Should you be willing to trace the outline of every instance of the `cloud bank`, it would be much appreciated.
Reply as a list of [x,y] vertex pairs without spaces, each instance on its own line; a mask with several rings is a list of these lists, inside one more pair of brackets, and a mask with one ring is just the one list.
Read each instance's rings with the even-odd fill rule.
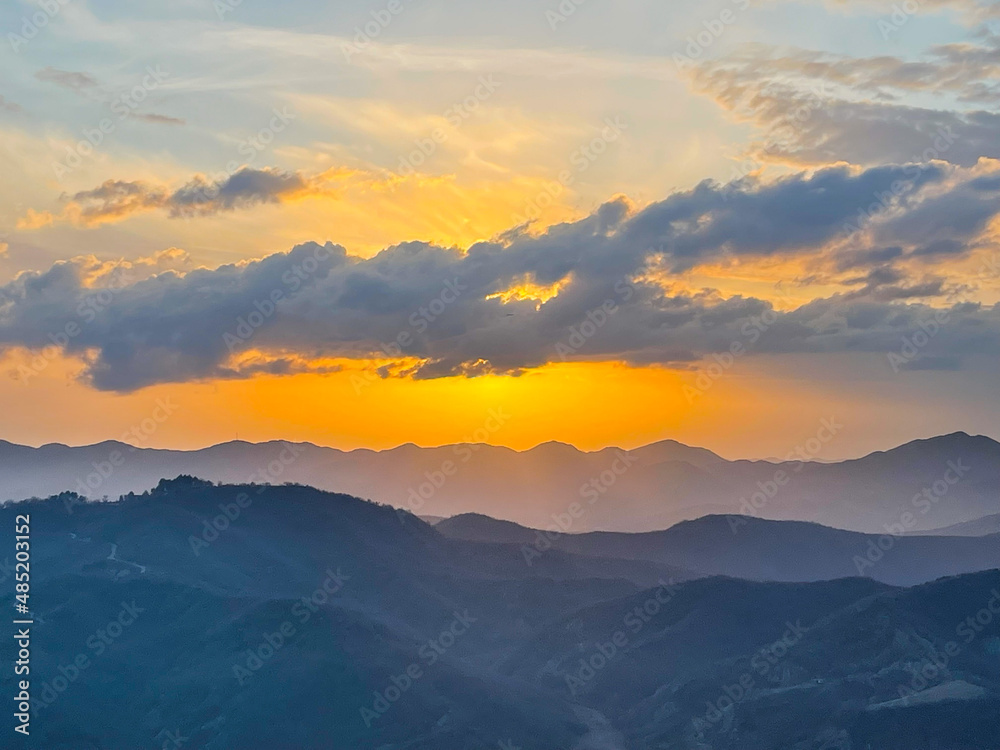
[[[368,259],[351,256],[341,245],[310,243],[252,262],[184,272],[171,271],[113,286],[87,276],[79,262],[60,262],[43,272],[25,273],[0,289],[0,346],[39,348],[55,345],[86,362],[85,377],[98,390],[129,391],[158,383],[329,370],[328,358],[397,360],[381,374],[425,378],[518,372],[571,358],[689,368],[747,338],[748,325],[767,332],[754,338],[753,354],[900,351],[905,339],[934,326],[934,335],[900,369],[959,368],[974,353],[1000,351],[1000,308],[955,299],[962,282],[939,274],[941,259],[958,260],[990,243],[989,225],[1000,209],[1000,169],[985,163],[970,171],[936,163],[858,169],[835,167],[761,183],[746,179],[727,185],[707,182],[636,211],[625,200],[610,201],[581,221],[553,226],[538,236],[519,231],[462,250],[415,242],[393,246]],[[73,198],[94,217],[155,207],[178,213],[234,210],[305,189],[300,177],[264,170],[245,170],[220,183],[209,198],[199,183],[162,193],[134,183],[110,183]],[[678,282],[699,265],[809,257],[812,281],[840,285],[845,291],[787,310],[777,311],[770,300],[689,288]]]

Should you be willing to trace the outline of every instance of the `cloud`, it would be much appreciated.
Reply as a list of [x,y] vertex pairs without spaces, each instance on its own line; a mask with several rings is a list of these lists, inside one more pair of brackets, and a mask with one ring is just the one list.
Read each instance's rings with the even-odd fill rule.
[[199,174],[176,189],[137,181],[109,180],[94,189],[77,192],[66,199],[66,204],[59,217],[29,209],[16,225],[22,229],[36,229],[62,220],[84,226],[95,226],[124,219],[136,214],[156,210],[165,210],[170,218],[201,216],[247,209],[261,204],[278,203],[294,198],[325,193],[324,183],[328,173],[309,177],[272,168],[257,169],[243,167],[232,174],[214,181]]
[[79,93],[95,88],[99,85],[98,81],[88,73],[83,72],[65,71],[51,67],[47,67],[34,74],[37,79],[45,82],[49,82],[66,89]]
[[[980,196],[1000,212],[1000,183],[995,174],[907,164],[862,170],[837,167],[763,183],[747,180],[726,186],[707,182],[636,211],[623,199],[611,201],[581,221],[553,226],[540,235],[517,233],[463,250],[413,242],[392,246],[368,259],[351,256],[341,245],[308,243],[258,261],[207,269],[167,271],[115,286],[98,308],[87,307],[103,283],[81,262],[59,262],[44,272],[26,273],[0,288],[0,345],[45,347],[72,321],[79,329],[61,343],[66,352],[85,361],[85,377],[99,390],[128,391],[157,383],[316,370],[339,358],[398,361],[389,374],[418,378],[514,373],[567,358],[688,367],[744,338],[746,327],[765,314],[775,318],[753,353],[891,351],[944,308],[951,321],[922,354],[960,361],[977,352],[1000,352],[1000,308],[964,302],[932,307],[927,300],[945,296],[956,282],[912,269],[926,263],[924,227],[952,211],[948,195]],[[687,290],[671,283],[701,264],[799,256],[806,254],[848,290],[780,313],[766,300],[705,290]],[[239,179],[226,180],[206,203],[199,184],[161,193],[130,183],[109,183],[89,197],[104,212],[150,205],[178,213],[227,210],[284,194],[286,177],[247,170]],[[845,236],[844,229],[873,198],[902,180],[909,187],[864,229]],[[952,231],[950,257],[973,251],[979,240],[970,231]]]
[[[109,105],[117,100],[106,91],[102,89],[98,80],[90,74],[85,72],[69,71],[62,70],[51,67],[47,67],[35,73],[37,80],[51,83],[66,89]],[[128,114],[131,118],[155,124],[184,125],[186,120],[170,116],[154,113],[141,113],[132,111],[130,106]]]
[[[915,7],[917,13],[934,13],[946,10],[955,11],[964,22],[973,25],[1000,18],[1000,6],[990,0],[922,0],[912,6],[907,6],[908,13],[910,7]],[[825,0],[825,4],[831,8],[859,8],[889,15],[896,10],[897,4],[889,0]]]
[[179,125],[183,125],[187,122],[183,119],[155,113],[132,113],[131,117],[144,121],[156,124]]
[[[828,164],[843,161],[858,164],[902,163],[938,159],[964,166],[972,166],[982,157],[1000,157],[1000,116],[994,110],[1000,102],[1000,39],[988,34],[978,43],[951,44],[934,48],[922,60],[912,61],[890,56],[855,58],[805,50],[777,49],[761,45],[747,46],[742,53],[690,66],[687,70],[695,89],[710,96],[736,116],[753,122],[762,128],[762,139],[751,150],[758,159],[800,165]],[[937,110],[922,103],[934,96],[947,105]],[[919,94],[922,104],[907,103]],[[974,105],[957,110],[956,104]]]
[[8,100],[6,100],[4,96],[0,95],[0,111],[5,111],[15,113],[21,112],[22,108],[15,103]]
[[16,228],[22,230],[30,230],[42,228],[50,225],[54,223],[56,219],[50,212],[44,211],[38,211],[28,208],[24,216],[19,218],[16,223]]
[[130,259],[100,260],[92,255],[78,256],[70,261],[79,269],[81,284],[87,288],[98,289],[109,288],[118,289],[125,285],[134,283],[168,271],[184,273],[194,270],[195,265],[188,252],[180,248],[170,247],[156,252],[149,256]]

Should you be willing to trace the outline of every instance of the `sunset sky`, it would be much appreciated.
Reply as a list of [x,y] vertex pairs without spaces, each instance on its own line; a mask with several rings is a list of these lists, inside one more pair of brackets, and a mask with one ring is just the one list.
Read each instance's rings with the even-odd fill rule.
[[235,438],[305,440],[341,448],[431,445],[482,439],[492,411],[510,415],[486,440],[520,449],[556,439],[587,449],[677,439],[735,457],[785,456],[832,418],[844,425],[820,459],[842,458],[957,429],[1000,438],[1000,6],[968,0],[881,2],[874,0],[581,0],[487,3],[450,0],[379,0],[345,3],[184,0],[168,4],[128,0],[20,0],[0,6],[0,289],[0,439],[36,445],[122,439],[143,446],[193,448]]

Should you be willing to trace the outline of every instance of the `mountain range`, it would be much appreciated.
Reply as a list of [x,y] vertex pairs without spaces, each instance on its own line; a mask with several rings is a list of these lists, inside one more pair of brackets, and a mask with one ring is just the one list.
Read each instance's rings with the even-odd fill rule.
[[897,585],[914,585],[947,576],[1000,567],[1000,534],[971,537],[967,536],[866,534],[835,529],[808,522],[765,520],[742,516],[709,516],[681,523],[662,531],[637,533],[607,532],[564,534],[535,530],[476,514],[465,514],[442,520],[433,527],[448,538],[515,546],[523,559],[532,566],[551,550],[598,558],[641,561],[674,567],[699,576],[719,575],[758,581],[815,581],[862,576]]
[[[163,746],[165,735],[197,748],[281,748],[489,750],[667,750],[683,748],[969,750],[1000,746],[1000,574],[981,546],[996,538],[903,537],[865,577],[844,577],[844,558],[873,538],[808,524],[738,518],[710,517],[652,534],[545,535],[553,546],[544,549],[533,530],[482,517],[449,519],[435,526],[385,505],[302,486],[219,485],[182,476],[116,502],[83,502],[72,493],[0,507],[0,545],[13,551],[14,516],[28,514],[32,531],[33,691],[37,699],[32,746],[84,750]],[[881,582],[920,562],[911,580],[964,571],[906,588]],[[13,577],[0,581],[0,601],[13,604]],[[0,682],[13,695],[13,674],[7,669]]]
[[903,533],[928,532],[1000,513],[1000,444],[988,437],[956,433],[905,444],[894,449],[843,462],[811,460],[819,451],[807,441],[784,462],[727,460],[707,450],[667,440],[627,451],[613,447],[588,453],[562,443],[546,443],[524,452],[477,443],[425,448],[409,444],[385,451],[360,450],[344,451],[302,443],[226,443],[195,451],[158,450],[112,442],[80,447],[52,444],[34,448],[0,441],[0,498],[46,497],[70,489],[93,499],[149,490],[162,478],[190,474],[215,482],[293,482],[384,502],[420,515],[447,517],[465,513],[479,513],[531,527],[572,532],[599,530],[631,532],[654,531],[705,515],[736,514],[779,520],[801,520],[854,531],[885,533],[903,524]]

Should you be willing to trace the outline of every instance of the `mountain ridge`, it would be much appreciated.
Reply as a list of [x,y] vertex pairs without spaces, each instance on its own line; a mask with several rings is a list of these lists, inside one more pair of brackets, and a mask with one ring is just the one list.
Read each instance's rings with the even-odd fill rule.
[[[727,460],[710,451],[666,439],[627,451],[616,447],[584,452],[564,443],[549,442],[524,451],[486,444],[462,443],[426,448],[408,444],[385,450],[325,448],[312,443],[231,441],[190,451],[135,447],[116,440],[76,447],[53,443],[37,448],[0,441],[0,500],[18,500],[33,496],[44,497],[70,489],[90,498],[114,497],[151,488],[162,478],[191,473],[215,482],[241,482],[255,475],[273,483],[289,481],[357,496],[373,498],[420,515],[447,517],[477,511],[532,527],[545,527],[575,504],[581,506],[569,530],[650,531],[709,514],[743,514],[775,519],[815,521],[828,526],[873,533],[898,522],[904,511],[914,516],[911,531],[924,532],[1000,512],[1000,444],[991,438],[958,433],[918,440],[844,462]],[[959,481],[945,487],[947,500],[921,509],[909,507],[923,489],[935,486],[955,462],[964,469]]]

